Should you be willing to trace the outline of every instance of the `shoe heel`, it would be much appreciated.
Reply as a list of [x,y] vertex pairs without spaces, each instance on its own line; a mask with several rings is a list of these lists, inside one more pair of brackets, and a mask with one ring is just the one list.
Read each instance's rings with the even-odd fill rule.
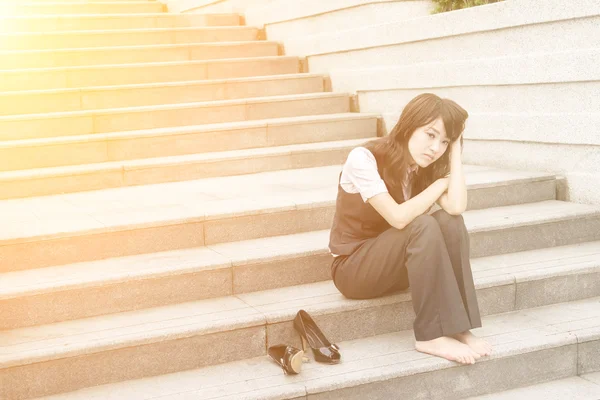
[[308,356],[306,356],[306,348],[309,347],[307,342],[305,338],[301,335],[299,335],[301,339],[302,345],[302,350],[304,354],[302,358],[303,362],[308,363],[310,362],[310,360]]
[[300,373],[304,357],[304,351],[288,345],[282,344],[284,345],[276,345],[272,346],[267,349],[267,354],[271,360],[278,364],[282,368],[285,375],[292,374],[296,374]]
[[294,355],[291,359],[290,364],[291,369],[297,374],[301,372],[302,365],[304,358],[306,358],[303,351],[300,351]]
[[300,335],[299,335],[301,339],[302,345],[302,349],[305,353],[306,352],[306,348],[309,347],[307,341],[304,336]]

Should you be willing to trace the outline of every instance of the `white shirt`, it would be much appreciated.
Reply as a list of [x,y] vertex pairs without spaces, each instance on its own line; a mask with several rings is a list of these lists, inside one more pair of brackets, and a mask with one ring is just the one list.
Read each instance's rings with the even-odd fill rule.
[[[378,194],[388,192],[387,188],[382,178],[379,174],[375,157],[369,150],[363,147],[357,147],[350,152],[342,170],[342,174],[340,180],[340,184],[343,190],[348,193],[360,193],[364,202]],[[419,167],[415,167],[407,171],[402,182],[402,187],[405,200],[411,198],[411,189],[410,180],[411,174]]]

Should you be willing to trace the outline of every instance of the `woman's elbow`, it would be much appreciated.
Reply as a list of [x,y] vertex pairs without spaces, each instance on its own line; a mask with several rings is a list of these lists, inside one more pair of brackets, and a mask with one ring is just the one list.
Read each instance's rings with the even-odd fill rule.
[[403,221],[395,220],[390,223],[391,226],[399,230],[400,230],[404,229],[407,225],[408,224]]
[[395,216],[392,216],[387,222],[393,227],[399,230],[401,230],[405,228],[408,224],[403,218]]
[[467,200],[466,195],[464,198],[456,199],[446,199],[449,201],[443,202],[446,204],[440,204],[445,211],[452,215],[460,215],[466,211],[467,207]]

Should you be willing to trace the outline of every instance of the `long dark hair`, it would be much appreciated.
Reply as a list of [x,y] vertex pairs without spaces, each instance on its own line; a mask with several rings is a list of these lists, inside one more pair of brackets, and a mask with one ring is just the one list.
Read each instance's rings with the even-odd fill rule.
[[[371,141],[363,146],[369,149],[374,155],[383,180],[390,189],[396,189],[400,187],[403,173],[409,165],[410,157],[408,150],[408,141],[417,128],[424,126],[441,117],[443,121],[447,136],[451,145],[459,138],[464,129],[468,113],[454,101],[447,99],[443,99],[431,93],[424,93],[411,100],[405,107],[396,125],[387,136]],[[441,157],[426,168],[419,168],[413,182],[412,194],[415,195],[421,192],[436,180],[447,175],[450,170],[449,156],[450,152],[450,144],[447,149]]]

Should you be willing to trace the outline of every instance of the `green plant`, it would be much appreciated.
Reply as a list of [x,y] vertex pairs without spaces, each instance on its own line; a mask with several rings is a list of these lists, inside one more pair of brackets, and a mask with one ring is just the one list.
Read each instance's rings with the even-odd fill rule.
[[434,13],[444,12],[466,8],[476,6],[499,2],[503,0],[432,0],[435,4]]

